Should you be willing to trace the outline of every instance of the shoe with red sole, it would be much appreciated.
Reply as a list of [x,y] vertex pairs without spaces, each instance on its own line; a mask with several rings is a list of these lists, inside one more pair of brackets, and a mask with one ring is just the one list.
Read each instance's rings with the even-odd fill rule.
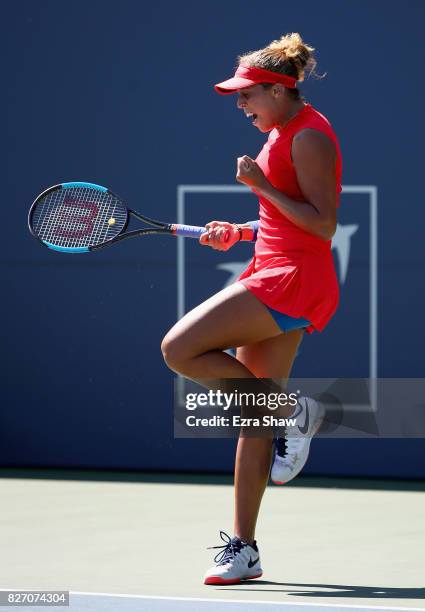
[[220,537],[226,543],[222,546],[210,547],[222,549],[214,558],[216,565],[208,570],[204,579],[204,584],[209,585],[227,585],[236,584],[244,580],[254,579],[262,576],[259,551],[255,541],[251,545],[243,541],[237,537],[230,538],[225,532],[220,531]]
[[303,469],[308,459],[311,441],[313,437],[319,429],[324,419],[325,413],[323,406],[311,398],[301,397],[298,401],[298,405],[292,417],[296,420],[296,426],[289,428],[288,426],[284,436],[275,439],[275,453],[271,473],[271,479],[274,484],[281,485],[285,484],[295,478]]

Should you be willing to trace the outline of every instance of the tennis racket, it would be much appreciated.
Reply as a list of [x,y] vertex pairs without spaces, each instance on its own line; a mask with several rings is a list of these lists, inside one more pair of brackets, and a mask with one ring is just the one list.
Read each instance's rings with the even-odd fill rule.
[[[28,218],[29,231],[45,246],[56,251],[68,253],[85,253],[99,250],[127,238],[155,234],[168,234],[200,239],[198,238],[207,230],[203,227],[166,223],[154,220],[126,207],[122,199],[106,188],[95,184],[83,182],[68,182],[49,187],[37,197],[31,207]],[[131,215],[151,227],[130,231],[126,231]]]

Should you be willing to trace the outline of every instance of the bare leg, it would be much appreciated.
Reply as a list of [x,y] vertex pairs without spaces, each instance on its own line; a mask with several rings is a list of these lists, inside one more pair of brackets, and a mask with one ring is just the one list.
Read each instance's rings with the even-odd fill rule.
[[235,283],[210,298],[185,315],[167,334],[162,343],[162,349],[165,361],[170,368],[188,378],[199,381],[211,379],[255,377],[249,368],[236,358],[224,352],[227,348],[249,345],[270,338],[280,336],[282,332],[265,306],[240,283]]
[[[299,329],[284,335],[265,306],[240,283],[235,283],[210,298],[185,315],[166,335],[161,346],[166,363],[173,370],[188,378],[208,385],[208,380],[230,378],[253,378],[258,377],[288,379],[296,351],[303,334]],[[263,493],[267,484],[271,460],[271,438],[241,438],[238,443],[235,468],[235,534],[249,542],[253,540],[256,522]],[[223,350],[238,346],[237,358],[227,354]]]
[[[234,534],[251,544],[255,537],[255,528],[262,498],[268,482],[272,453],[272,440],[268,438],[239,437],[235,465],[235,503]],[[295,330],[271,339],[237,349],[237,358],[258,377],[288,379],[297,350],[303,335],[303,330]]]

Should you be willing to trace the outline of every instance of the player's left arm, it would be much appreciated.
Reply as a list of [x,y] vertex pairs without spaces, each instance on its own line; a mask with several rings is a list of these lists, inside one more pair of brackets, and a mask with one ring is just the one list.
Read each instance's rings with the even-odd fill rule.
[[336,151],[335,146],[331,139],[322,132],[312,129],[304,129],[294,137],[292,145],[292,156],[299,186],[306,200],[313,208],[317,214],[312,227],[315,233],[326,240],[331,239],[335,233],[337,225],[336,211],[337,207],[336,172]]
[[275,205],[277,209],[299,227],[325,240],[330,240],[336,231],[336,152],[334,144],[325,134],[313,129],[306,129],[301,131],[294,137],[292,145],[292,157],[299,185],[305,199],[304,202],[295,201],[282,192],[278,190],[268,181],[255,161],[246,156],[238,159],[238,170],[237,179],[246,184],[258,195],[263,197]]

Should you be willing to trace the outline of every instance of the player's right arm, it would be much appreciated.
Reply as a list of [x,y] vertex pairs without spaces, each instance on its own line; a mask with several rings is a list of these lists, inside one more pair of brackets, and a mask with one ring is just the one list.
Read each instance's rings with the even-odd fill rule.
[[258,228],[258,221],[253,221],[239,224],[223,221],[212,221],[206,224],[206,232],[200,236],[200,243],[211,247],[216,250],[225,251],[229,250],[235,244],[240,241],[255,241]]

